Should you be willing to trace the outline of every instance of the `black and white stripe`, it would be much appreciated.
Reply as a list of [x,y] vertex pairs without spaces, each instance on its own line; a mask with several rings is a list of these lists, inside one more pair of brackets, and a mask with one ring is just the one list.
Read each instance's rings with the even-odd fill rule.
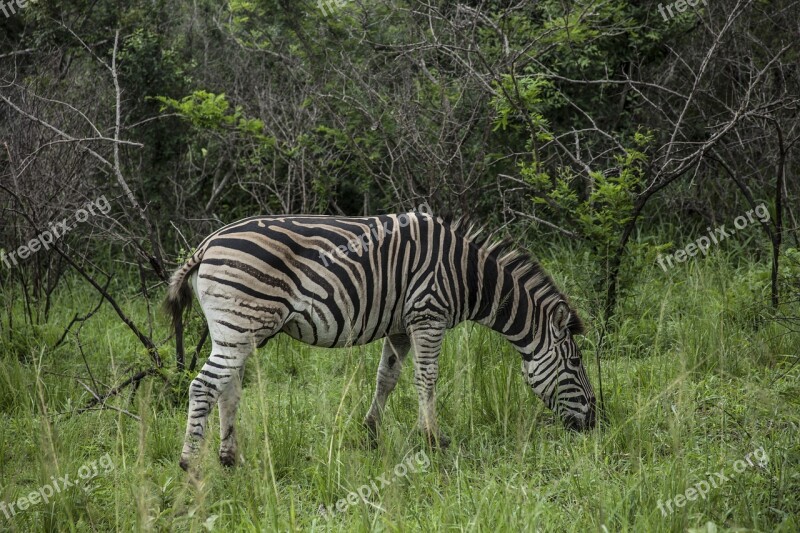
[[438,357],[445,332],[464,320],[472,320],[498,331],[521,352],[523,373],[531,388],[573,429],[591,428],[594,424],[595,399],[572,335],[583,332],[581,322],[547,275],[528,256],[513,250],[507,242],[488,242],[478,236],[480,232],[460,221],[448,222],[428,214],[415,212],[371,217],[291,216],[251,217],[226,226],[205,239],[187,263],[174,273],[166,302],[177,324],[191,299],[190,281],[208,322],[212,344],[211,356],[191,385],[188,426],[181,463],[185,468],[204,436],[209,410],[219,400],[222,443],[219,457],[226,464],[234,463],[236,452],[234,424],[243,366],[250,353],[280,332],[315,346],[334,347],[357,345],[385,337],[374,400],[364,423],[375,433],[388,396],[395,387],[403,361],[413,346],[420,427],[433,443],[447,445],[436,424],[434,387],[438,376]]

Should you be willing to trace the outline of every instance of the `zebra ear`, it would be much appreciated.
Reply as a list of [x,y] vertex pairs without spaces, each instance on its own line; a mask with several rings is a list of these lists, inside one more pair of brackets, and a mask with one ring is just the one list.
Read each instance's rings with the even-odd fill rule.
[[574,313],[566,302],[560,300],[553,312],[552,322],[559,336],[564,335],[568,329],[574,335],[579,335],[584,333],[584,325],[578,316]]
[[573,336],[578,335],[585,335],[585,327],[583,322],[577,314],[573,311],[570,316],[570,320],[568,326],[569,330]]

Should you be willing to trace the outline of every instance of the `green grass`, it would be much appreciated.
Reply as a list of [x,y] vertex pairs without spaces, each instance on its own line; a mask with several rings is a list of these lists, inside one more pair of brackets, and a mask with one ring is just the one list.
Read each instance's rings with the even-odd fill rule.
[[[82,466],[109,454],[114,469],[100,469],[97,476],[7,519],[0,512],[0,531],[89,531],[134,530],[177,531],[283,530],[654,531],[719,530],[796,531],[800,528],[800,408],[798,337],[767,319],[754,302],[763,297],[763,284],[752,270],[731,266],[716,255],[663,273],[659,268],[647,269],[621,302],[616,331],[607,338],[602,371],[609,424],[585,435],[567,432],[522,383],[519,357],[498,335],[468,323],[449,333],[445,343],[438,391],[440,420],[454,444],[442,453],[427,450],[414,429],[417,405],[409,364],[389,403],[379,448],[368,450],[361,422],[371,399],[381,344],[338,350],[315,349],[280,337],[249,359],[238,424],[241,465],[226,470],[217,463],[218,429],[216,412],[211,418],[209,443],[201,461],[202,477],[193,481],[177,466],[186,418],[185,390],[166,389],[159,378],[147,380],[132,397],[128,392],[112,403],[141,417],[141,421],[111,410],[70,414],[89,397],[71,376],[87,377],[74,335],[58,349],[50,349],[76,311],[83,313],[96,303],[96,296],[75,286],[61,292],[47,326],[23,326],[21,303],[15,302],[15,329],[0,342],[0,500],[9,503],[68,473],[74,479]],[[106,306],[81,329],[81,344],[99,382],[113,385],[147,360],[142,349]],[[731,479],[665,517],[657,507],[719,471]],[[382,476],[394,481],[374,495],[331,517],[319,511]],[[594,330],[581,342],[593,384],[598,385],[593,355],[598,334]],[[736,462],[762,446],[768,457],[766,464],[749,466],[732,476]],[[428,468],[395,478],[394,466],[417,455]],[[582,294],[565,266],[548,265],[573,296]],[[122,303],[144,324],[145,307],[137,296]]]

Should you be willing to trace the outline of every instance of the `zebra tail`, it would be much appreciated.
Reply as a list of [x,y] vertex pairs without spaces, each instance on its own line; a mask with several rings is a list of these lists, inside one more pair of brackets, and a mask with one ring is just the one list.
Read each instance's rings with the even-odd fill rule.
[[201,262],[205,249],[201,247],[187,262],[174,272],[171,277],[167,294],[163,306],[164,312],[171,317],[172,327],[176,337],[176,357],[179,369],[183,371],[184,361],[184,352],[182,318],[185,309],[191,304],[192,296],[192,290],[188,282],[189,275]]
[[164,304],[164,311],[171,317],[174,329],[180,324],[184,309],[191,303],[192,291],[188,281],[188,274],[199,264],[190,260],[173,273],[170,280],[168,292]]

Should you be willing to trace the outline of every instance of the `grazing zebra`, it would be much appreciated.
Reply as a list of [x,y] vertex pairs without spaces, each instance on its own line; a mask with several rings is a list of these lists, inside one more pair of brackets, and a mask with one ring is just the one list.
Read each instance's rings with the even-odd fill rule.
[[245,359],[256,348],[280,332],[314,346],[337,347],[360,345],[385,337],[373,401],[364,422],[374,438],[389,394],[394,389],[404,360],[413,346],[420,428],[433,445],[446,446],[449,440],[440,432],[436,421],[434,388],[439,374],[438,358],[445,331],[466,320],[473,320],[502,334],[522,355],[522,373],[533,391],[573,429],[591,429],[595,422],[595,398],[573,336],[583,332],[582,323],[552,281],[529,256],[513,250],[507,242],[490,242],[461,220],[449,222],[426,213],[412,212],[406,214],[365,217],[298,216],[255,216],[228,225],[207,237],[188,261],[172,276],[166,304],[176,327],[192,297],[190,281],[208,323],[212,344],[211,355],[191,385],[187,429],[180,464],[185,470],[205,435],[208,413],[219,400],[221,437],[220,462],[232,466],[236,456],[234,425]]

